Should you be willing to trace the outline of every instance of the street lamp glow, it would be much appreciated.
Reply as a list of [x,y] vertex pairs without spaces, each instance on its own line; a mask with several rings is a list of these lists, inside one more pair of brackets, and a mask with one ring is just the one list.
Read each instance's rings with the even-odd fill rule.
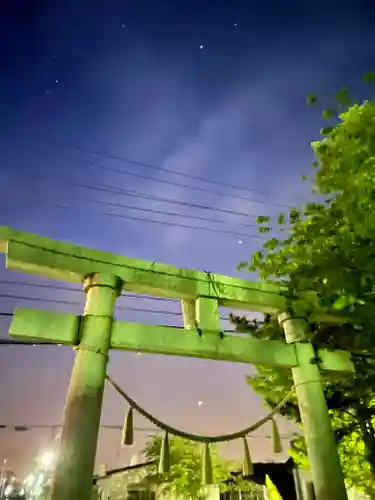
[[28,475],[24,481],[24,484],[28,487],[32,487],[30,486],[34,483],[35,479],[34,473],[33,475],[32,473]]
[[52,451],[46,451],[40,456],[39,461],[43,467],[47,468],[51,467],[54,463],[56,459],[56,456],[54,452]]

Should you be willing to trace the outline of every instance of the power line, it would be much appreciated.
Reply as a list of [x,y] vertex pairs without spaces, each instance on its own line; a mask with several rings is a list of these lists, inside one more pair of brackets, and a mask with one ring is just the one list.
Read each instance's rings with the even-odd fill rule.
[[[162,179],[158,179],[140,174],[127,172],[116,168],[102,165],[94,166],[103,170],[114,172],[122,175],[126,175],[131,177],[165,184],[192,190],[209,194],[214,194],[220,196],[225,196],[227,197],[251,202],[256,203],[269,205],[270,203],[264,200],[254,199],[254,198],[236,195],[232,195],[228,193],[218,192],[207,189],[200,187],[192,186],[168,180]],[[271,203],[275,206],[278,206],[282,208],[287,208],[287,206],[273,202]]]
[[[95,185],[75,181],[71,182],[62,179],[58,179],[59,185],[64,184],[68,187],[73,187],[107,193],[115,194],[149,200],[192,208],[196,208],[201,210],[205,210],[232,215],[249,217],[253,218],[257,218],[259,214],[255,214],[248,212],[243,212],[234,210],[218,208],[208,205],[188,202],[151,194],[132,190],[127,190],[111,184],[106,184],[104,183],[100,185],[94,184]],[[46,182],[45,177],[37,180],[41,182]],[[20,180],[17,180],[17,187],[20,183]],[[34,176],[32,180],[36,180]]]
[[[0,295],[0,299],[2,298],[18,300],[24,300],[36,302],[56,303],[57,304],[65,305],[82,306],[83,304],[72,301],[60,299],[33,297],[17,295],[1,293]],[[156,314],[162,314],[180,316],[183,314],[181,313],[172,311],[168,311],[142,308],[132,307],[116,306],[116,309],[120,310],[136,312],[148,312]],[[5,312],[4,315],[8,315]],[[0,315],[4,314],[2,312]]]
[[[59,142],[42,139],[38,141],[45,144],[50,148],[52,144],[55,146],[67,150],[72,150],[99,157],[103,159],[118,161],[130,165],[140,166],[147,169],[171,174],[219,186],[229,189],[256,194],[262,196],[269,196],[269,194],[256,190],[228,183],[221,182],[206,177],[173,170],[137,160],[130,159],[124,156],[117,155],[102,151],[80,146]],[[171,181],[156,179],[152,177],[136,174],[111,167],[100,165],[100,168],[122,174],[162,183],[173,185],[180,187],[194,189],[200,191],[220,195],[224,194],[216,192],[204,188],[200,188]],[[266,204],[270,203],[263,200],[255,200],[247,197],[233,196],[236,198]],[[284,204],[275,203],[271,204],[284,208],[290,208]]]
[[[218,219],[193,215],[183,214],[179,213],[141,207],[135,206],[119,203],[110,202],[97,199],[87,198],[80,198],[81,202],[97,204],[97,205],[106,206],[117,208],[123,208],[129,210],[144,212],[166,216],[179,217],[179,218],[200,220],[201,221],[245,227],[250,228],[259,228],[259,225],[252,223],[250,224],[241,222],[229,221]],[[33,203],[37,203],[44,204],[45,200],[41,201],[39,197],[37,198],[33,198]],[[49,204],[52,203],[48,201]]]
[[[59,291],[82,292],[81,289],[68,286],[57,285],[45,284],[33,283],[25,281],[0,280],[0,284],[5,285],[19,286],[34,287]],[[157,301],[166,302],[178,303],[179,301],[174,299],[168,298],[145,295],[136,294],[132,293],[122,292],[120,297],[125,297],[138,299],[153,300]]]
[[[26,296],[4,293],[0,293],[0,299],[24,300],[26,301],[39,302],[52,303],[64,305],[83,306],[83,303],[61,299],[46,298],[40,297]],[[182,317],[182,311],[167,311],[160,309],[153,309],[128,306],[120,306],[116,304],[116,310],[147,313],[160,314]],[[79,290],[67,287],[58,287],[45,285],[31,284],[27,283],[28,286],[38,286],[54,290],[79,291]],[[145,297],[139,296],[139,298],[151,299],[159,299],[166,302],[172,302],[177,304],[177,302],[171,299],[157,298],[147,296]],[[4,312],[0,312],[0,316],[13,317],[13,313]],[[221,320],[228,321],[228,317],[220,317]],[[136,297],[136,295],[125,295],[121,294],[121,296]],[[8,281],[7,284],[11,284]],[[18,283],[14,283],[16,286]]]
[[129,191],[110,184],[94,185],[94,186],[76,182],[72,182],[71,185],[83,189],[90,189],[98,191],[106,192],[145,199],[178,205],[198,209],[239,216],[251,217],[255,218],[259,216],[256,214],[227,209],[217,208],[207,205],[195,203],[185,202],[171,198],[167,198],[162,196],[153,195],[133,190]]
[[[264,240],[265,234],[261,233],[253,234],[246,233],[225,229],[197,226],[170,221],[150,219],[123,214],[95,210],[91,210],[95,213],[105,216],[118,218],[168,226],[178,227],[182,228],[230,235],[245,238],[251,238]],[[137,192],[129,192],[108,185],[103,188],[99,186],[91,186],[72,182],[69,186],[87,189],[92,189],[105,192],[110,192],[127,196],[133,196],[165,202],[220,212],[229,213],[236,215],[256,217],[254,214],[249,214],[223,209],[216,209],[213,207],[183,202]],[[141,207],[136,207],[97,200],[82,200],[92,203],[117,207],[121,207],[155,214],[204,220],[226,224],[231,224],[248,227],[260,227],[253,224],[237,223],[230,221],[225,221],[215,220],[198,216],[192,216]],[[67,210],[72,210],[73,206],[47,202],[41,202],[37,199],[37,203],[55,208]]]
[[[229,235],[238,237],[259,239],[264,240],[264,234],[261,233],[257,234],[252,234],[244,233],[237,231],[232,231],[223,229],[206,227],[195,226],[191,225],[168,221],[149,219],[124,214],[120,214],[109,212],[105,212],[97,210],[92,210],[92,212],[101,215],[111,217],[148,223],[153,224],[157,224],[165,226],[170,226],[207,232],[211,232]],[[58,208],[66,210],[73,210],[73,206],[59,204],[55,203],[43,203],[43,204],[54,208]],[[150,209],[150,212],[154,212],[154,211]]]
[[[38,430],[41,429],[57,429],[62,427],[62,424],[0,424],[0,430],[10,429],[16,432],[25,432],[36,429]],[[163,431],[156,427],[149,428],[145,427],[134,427],[134,431],[139,432],[156,433],[162,433]],[[100,429],[111,430],[122,430],[124,425],[115,424],[100,424]],[[257,435],[251,434],[247,436],[247,438],[266,439],[273,439],[273,435]],[[288,439],[296,436],[294,433],[290,433],[280,437],[283,439]]]

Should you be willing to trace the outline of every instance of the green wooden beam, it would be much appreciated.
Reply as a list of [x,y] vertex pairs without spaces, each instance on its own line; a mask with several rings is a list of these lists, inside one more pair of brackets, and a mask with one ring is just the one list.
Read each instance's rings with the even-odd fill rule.
[[294,348],[278,341],[256,339],[246,336],[233,335],[225,334],[224,338],[220,338],[220,332],[207,331],[203,330],[200,336],[197,331],[180,328],[139,324],[127,322],[115,322],[112,329],[111,344],[112,349],[178,356],[190,357],[223,361],[247,363],[290,368],[297,365],[297,359]]
[[274,313],[285,310],[285,299],[280,286],[262,282],[252,282],[235,278],[193,270],[189,270],[154,262],[142,261],[57,241],[39,236],[17,231],[7,227],[0,227],[0,251],[6,252],[7,268],[67,281],[80,282],[89,274],[100,272],[117,276],[124,282],[124,290],[179,299],[196,299],[200,297],[209,297],[218,299],[221,306]]
[[[70,244],[0,226],[0,252],[6,253],[7,268],[71,282],[82,282],[86,276],[99,272],[119,277],[124,282],[123,289],[137,293],[177,299],[185,301],[185,305],[202,297],[217,299],[219,306],[243,310],[258,311],[277,314],[286,310],[286,300],[283,294],[285,289],[279,285],[262,281],[254,282],[217,274],[179,268],[161,263],[142,261],[123,256]],[[314,314],[314,322],[342,323],[350,321],[350,319],[339,314],[318,313]],[[309,291],[301,299],[293,304],[296,315],[303,315],[307,305],[315,301],[313,292]],[[297,309],[302,305],[302,310]]]
[[[298,366],[298,359],[304,355],[304,350],[312,348],[309,343],[287,344],[279,341],[255,339],[245,335],[238,335],[226,333],[222,339],[218,332],[203,330],[200,336],[197,330],[114,321],[111,336],[111,349],[190,357],[291,368]],[[49,312],[27,309],[17,309],[10,327],[10,335],[14,337],[36,339],[67,344],[76,344],[78,340],[79,324],[79,317],[70,314]],[[354,372],[349,353],[342,351],[330,351],[326,349],[319,349],[319,355],[322,369],[343,372]]]
[[[250,336],[225,333],[224,338],[220,338],[220,332],[204,331],[199,336],[196,331],[189,329],[139,324],[127,322],[114,322],[111,339],[111,348],[114,349],[198,358],[272,366],[290,368],[298,366],[298,357],[296,351],[297,346],[300,353],[311,346],[303,343],[296,346],[273,340],[251,338]],[[331,351],[321,348],[318,352],[321,362],[320,367],[325,370],[344,372],[354,372],[354,366],[350,358],[350,354],[344,351]]]
[[59,344],[76,344],[78,340],[80,320],[79,316],[73,314],[59,313],[47,311],[42,311],[25,308],[20,308],[15,310],[10,326],[9,334],[14,337],[23,338],[33,340],[41,340],[51,342],[55,342]]

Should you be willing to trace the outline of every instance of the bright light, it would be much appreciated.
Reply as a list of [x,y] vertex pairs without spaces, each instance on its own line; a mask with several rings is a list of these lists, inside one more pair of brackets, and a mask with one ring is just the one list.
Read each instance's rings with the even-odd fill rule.
[[37,483],[39,485],[43,484],[45,477],[46,476],[42,473],[38,476]]
[[44,467],[48,468],[50,467],[55,463],[56,457],[55,453],[52,451],[46,451],[40,456],[39,461]]
[[33,484],[35,480],[35,476],[32,474],[31,474],[24,480],[24,484],[29,487]]
[[14,489],[12,485],[8,485],[5,489],[4,492],[4,494],[7,498],[7,496],[11,496],[9,495],[13,492],[13,488]]

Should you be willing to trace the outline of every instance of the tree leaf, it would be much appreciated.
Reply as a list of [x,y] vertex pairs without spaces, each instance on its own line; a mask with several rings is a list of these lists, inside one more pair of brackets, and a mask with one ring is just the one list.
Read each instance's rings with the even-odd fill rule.
[[374,83],[375,81],[375,72],[368,72],[364,74],[363,78],[366,83]]
[[345,308],[349,305],[350,302],[347,296],[341,296],[335,301],[332,307],[335,310],[341,310]]
[[343,104],[351,104],[352,102],[352,100],[350,94],[349,89],[345,87],[342,87],[336,94],[336,101],[337,101]]
[[330,126],[328,127],[323,128],[320,130],[320,134],[323,135],[328,135],[333,131],[335,127],[334,126]]
[[317,101],[317,96],[311,93],[307,95],[307,104],[310,105],[314,105]]
[[300,217],[301,213],[300,210],[293,208],[290,211],[289,216],[289,220],[291,224],[292,224],[298,221]]
[[240,271],[248,267],[248,262],[246,261],[241,261],[237,266],[237,271]]
[[327,109],[322,112],[322,115],[323,119],[329,119],[335,117],[337,113],[336,112],[335,110],[331,108],[332,109]]
[[277,247],[279,243],[279,239],[277,238],[272,238],[265,243],[263,247],[268,250],[273,250]]
[[285,223],[285,214],[279,214],[278,219],[278,224],[280,225],[284,225]]
[[268,216],[257,216],[256,221],[258,224],[262,224],[267,223],[270,221],[270,217]]

